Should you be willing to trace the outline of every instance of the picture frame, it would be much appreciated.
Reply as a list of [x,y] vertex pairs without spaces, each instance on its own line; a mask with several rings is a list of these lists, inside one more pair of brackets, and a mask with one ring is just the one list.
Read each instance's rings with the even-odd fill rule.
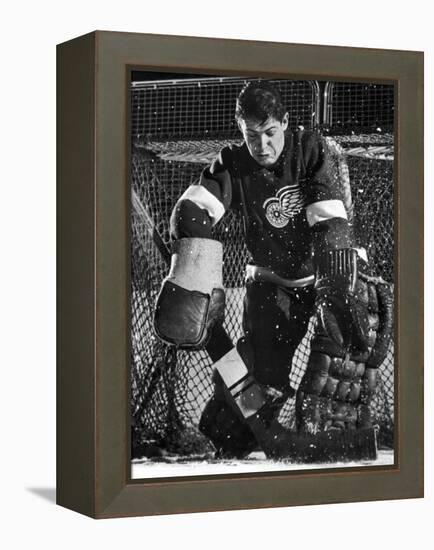
[[[57,58],[58,138],[58,349],[57,372],[57,504],[95,518],[133,516],[423,497],[423,52],[399,51],[96,31],[59,45]],[[159,71],[345,81],[390,82],[395,84],[395,216],[397,223],[395,234],[395,363],[396,435],[394,467],[268,472],[132,480],[130,472],[129,396],[130,326],[129,299],[130,192],[129,185],[129,86],[131,70]]]

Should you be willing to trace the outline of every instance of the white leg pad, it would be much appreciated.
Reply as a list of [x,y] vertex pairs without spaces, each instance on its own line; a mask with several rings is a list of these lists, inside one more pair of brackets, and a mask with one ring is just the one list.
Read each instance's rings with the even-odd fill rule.
[[266,401],[263,390],[257,383],[249,372],[243,360],[239,354],[236,348],[234,348],[218,361],[214,365],[228,391],[242,415],[246,419],[257,413],[266,403]]

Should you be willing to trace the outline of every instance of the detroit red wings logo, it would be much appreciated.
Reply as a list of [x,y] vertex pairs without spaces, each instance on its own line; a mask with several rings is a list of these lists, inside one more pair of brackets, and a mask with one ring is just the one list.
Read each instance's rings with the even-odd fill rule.
[[266,200],[263,205],[267,219],[273,227],[280,228],[286,226],[291,218],[300,213],[304,206],[304,199],[299,185],[294,185],[292,186],[285,186],[277,192],[276,196]]

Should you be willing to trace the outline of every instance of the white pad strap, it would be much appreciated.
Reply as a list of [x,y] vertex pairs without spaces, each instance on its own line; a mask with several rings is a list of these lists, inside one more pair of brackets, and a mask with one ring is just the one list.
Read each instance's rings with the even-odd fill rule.
[[190,185],[182,195],[179,200],[187,199],[191,201],[201,208],[207,211],[212,220],[212,225],[215,225],[223,216],[225,212],[224,204],[219,200],[209,191],[203,185]]
[[319,201],[309,205],[306,208],[306,215],[309,226],[311,227],[317,223],[329,219],[338,217],[339,218],[347,219],[347,213],[344,205],[341,200],[335,199],[337,200],[329,200]]
[[248,418],[255,414],[267,403],[262,389],[257,383],[251,375],[236,348],[234,348],[214,364],[215,368],[220,375],[227,389],[244,418]]

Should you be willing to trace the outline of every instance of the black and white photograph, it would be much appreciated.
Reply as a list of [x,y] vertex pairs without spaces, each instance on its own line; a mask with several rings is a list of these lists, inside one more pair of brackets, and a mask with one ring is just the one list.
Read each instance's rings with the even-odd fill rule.
[[318,469],[388,467],[396,465],[395,412],[400,408],[395,395],[396,373],[394,358],[395,175],[396,85],[392,82],[283,79],[131,70],[130,91],[130,155],[129,178],[131,187],[130,246],[130,335],[131,479]]

